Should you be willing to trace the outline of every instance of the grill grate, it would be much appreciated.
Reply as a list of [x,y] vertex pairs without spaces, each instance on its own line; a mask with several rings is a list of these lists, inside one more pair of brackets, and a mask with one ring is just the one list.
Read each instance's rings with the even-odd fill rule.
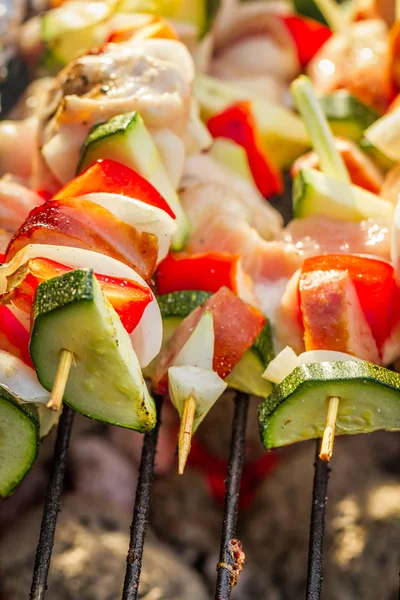
[[146,434],[144,439],[139,473],[131,532],[130,543],[127,559],[127,565],[122,600],[136,600],[138,595],[138,590],[142,564],[143,550],[149,514],[155,460],[159,429],[161,421],[162,398],[156,396],[155,400],[157,408],[157,423],[155,429]]
[[53,458],[53,462],[46,496],[41,525],[39,541],[37,550],[30,596],[30,600],[43,600],[47,589],[47,581],[53,547],[57,519],[60,506],[60,500],[63,489],[64,477],[67,454],[74,417],[74,413],[69,407],[64,406],[62,415],[59,423]]

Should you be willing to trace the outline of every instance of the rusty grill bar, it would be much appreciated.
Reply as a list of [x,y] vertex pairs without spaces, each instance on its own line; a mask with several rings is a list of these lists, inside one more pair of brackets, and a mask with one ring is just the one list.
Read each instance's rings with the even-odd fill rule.
[[218,576],[217,574],[216,600],[229,600],[231,597],[232,586],[235,576],[234,570],[235,566],[235,558],[232,552],[232,541],[236,535],[236,528],[241,479],[245,454],[247,420],[249,404],[249,398],[247,394],[237,393],[235,399],[235,409],[232,428],[232,434],[225,499],[223,525],[222,530],[220,556],[217,568]]

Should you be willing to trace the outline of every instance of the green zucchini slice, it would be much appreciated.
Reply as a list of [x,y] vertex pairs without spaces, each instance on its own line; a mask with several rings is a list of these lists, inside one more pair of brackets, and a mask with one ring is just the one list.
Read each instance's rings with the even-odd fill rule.
[[262,441],[267,449],[274,448],[322,436],[324,430],[329,398],[337,395],[340,399],[336,427],[336,435],[368,433],[380,430],[396,431],[400,430],[400,375],[386,369],[365,361],[338,361],[307,364],[298,367],[276,387],[270,395],[259,405],[259,422]]
[[155,406],[144,381],[137,357],[132,347],[130,339],[117,314],[104,296],[93,272],[87,269],[79,269],[42,283],[37,288],[34,306],[34,321],[30,345],[30,351],[39,381],[48,392],[52,389],[62,349],[73,353],[74,357],[63,400],[77,411],[93,419],[140,431],[148,431],[154,427],[156,420]]
[[0,497],[7,497],[12,493],[30,469],[38,453],[40,437],[40,426],[35,406],[31,404],[22,404],[14,394],[4,386],[0,384]]

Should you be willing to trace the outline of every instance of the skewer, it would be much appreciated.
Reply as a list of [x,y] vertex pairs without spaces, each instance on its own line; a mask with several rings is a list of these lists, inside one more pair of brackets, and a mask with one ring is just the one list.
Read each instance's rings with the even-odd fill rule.
[[340,398],[335,396],[329,398],[329,402],[325,426],[319,455],[320,459],[326,462],[330,462],[333,452],[336,423],[337,416]]
[[59,411],[61,407],[66,385],[67,383],[69,374],[73,359],[73,353],[67,350],[62,350],[57,372],[49,401],[46,407],[55,411]]
[[196,409],[196,400],[192,394],[185,400],[184,404],[180,427],[178,439],[178,473],[182,475],[185,468],[188,456],[190,452],[194,420]]

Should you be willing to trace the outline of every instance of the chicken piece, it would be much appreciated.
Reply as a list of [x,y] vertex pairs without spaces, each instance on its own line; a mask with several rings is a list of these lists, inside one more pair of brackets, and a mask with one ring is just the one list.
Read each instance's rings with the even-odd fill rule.
[[253,2],[233,5],[227,2],[221,11],[216,21],[215,32],[215,60],[212,67],[212,72],[218,76],[224,78],[258,75],[272,75],[277,79],[288,82],[298,74],[300,70],[296,48],[293,39],[279,15],[288,11],[286,5],[278,3]]
[[385,260],[390,260],[390,249],[391,223],[383,219],[369,219],[357,223],[331,219],[327,217],[317,215],[291,221],[289,225],[283,230],[283,240],[295,246],[304,258],[325,253],[332,253],[369,254]]
[[398,201],[400,192],[400,164],[398,164],[388,171],[386,175],[381,189],[380,196],[396,205]]
[[63,174],[67,179],[72,178],[75,172],[80,148],[92,125],[105,121],[119,114],[137,110],[143,118],[147,126],[154,129],[167,128],[180,137],[185,133],[189,122],[191,103],[191,86],[194,75],[193,63],[187,50],[179,41],[159,39],[138,40],[134,40],[119,44],[110,44],[103,49],[81,57],[72,62],[58,74],[48,95],[47,108],[41,112],[39,128],[39,144],[34,172],[34,186],[54,191],[60,187],[56,177],[47,164],[42,149],[51,141],[53,146],[65,149],[61,158],[69,169]]
[[353,23],[345,32],[336,34],[329,39],[315,56],[308,67],[308,71],[317,92],[323,96],[339,89],[346,89],[356,96],[362,101],[382,112],[386,111],[391,99],[391,91],[387,75],[389,55],[389,41],[388,28],[383,21],[374,19]]
[[306,350],[330,350],[344,352],[380,365],[380,359],[378,349],[362,310],[354,285],[348,272],[336,270],[328,271],[314,271],[302,275],[299,282],[300,302],[305,332],[304,339]]
[[36,146],[36,142],[38,127],[38,123],[37,118],[33,117],[28,119],[20,121],[14,121],[10,120],[0,121],[0,177],[8,173],[25,178],[30,178],[32,171],[32,161]]
[[395,3],[391,0],[356,0],[356,1],[352,10],[352,18],[356,21],[370,19],[383,19],[390,28],[396,20],[395,15]]
[[181,201],[190,222],[192,232],[187,248],[190,252],[199,253],[210,251],[224,251],[241,255],[243,268],[255,281],[275,280],[291,276],[300,265],[300,254],[292,244],[281,241],[265,241],[275,239],[281,230],[282,218],[258,193],[253,186],[230,171],[221,167],[208,156],[194,156],[187,161],[181,191]]
[[[352,141],[342,138],[335,138],[335,145],[342,157],[349,173],[352,183],[372,192],[378,195],[384,180],[383,173],[367,155]],[[319,169],[319,161],[315,152],[309,152],[296,160],[293,165],[291,171],[293,179],[302,168],[310,168]]]
[[13,234],[24,222],[31,210],[43,204],[43,199],[37,194],[19,183],[15,182],[10,176],[5,176],[0,181],[0,227]]
[[[205,154],[190,157],[186,162],[181,188],[182,196],[188,215],[194,227],[210,214],[214,212],[225,215],[236,215],[240,222],[246,222],[257,230],[261,237],[268,239],[275,239],[281,230],[283,223],[282,217],[259,193],[255,186]],[[215,193],[210,192],[215,187]]]

